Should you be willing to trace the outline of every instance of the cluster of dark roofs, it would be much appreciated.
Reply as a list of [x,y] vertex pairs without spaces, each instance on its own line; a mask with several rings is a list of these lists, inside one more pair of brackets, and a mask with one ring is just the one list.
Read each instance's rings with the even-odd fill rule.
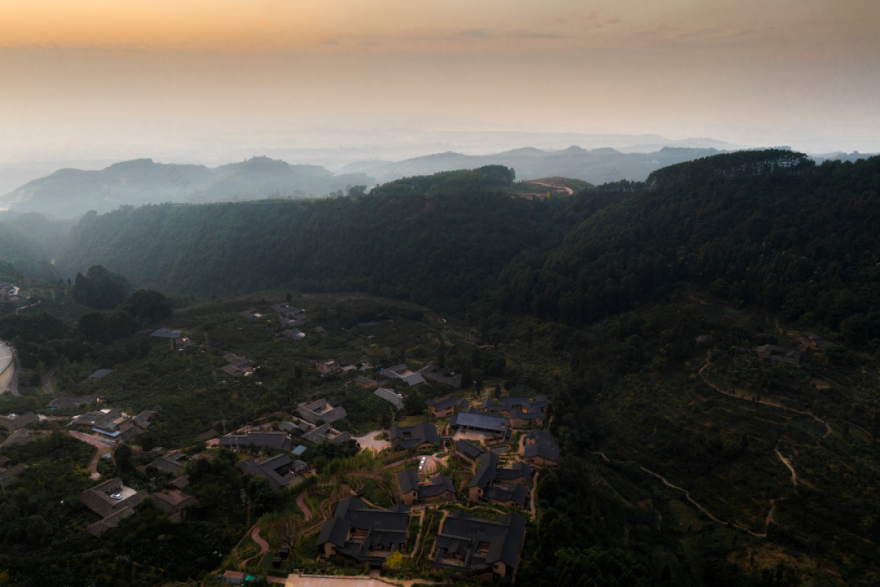
[[418,474],[413,469],[404,469],[397,476],[402,494],[406,494],[412,491],[416,491],[417,495],[416,499],[420,501],[435,498],[441,495],[445,492],[450,492],[454,497],[455,493],[455,487],[452,479],[445,475],[437,475],[426,484],[419,484],[418,479]]
[[435,425],[422,421],[418,421],[415,425],[408,427],[392,426],[389,431],[390,440],[392,448],[412,448],[427,444],[440,444],[440,439]]
[[559,462],[559,449],[553,437],[549,432],[541,430],[531,430],[524,436],[523,456],[525,460],[539,458],[545,461]]
[[[479,489],[482,500],[511,501],[517,505],[522,505],[529,492],[520,484],[516,482],[520,480],[527,481],[531,479],[531,466],[527,463],[521,461],[514,463],[510,469],[499,467],[500,458],[495,452],[487,451],[479,459],[479,467],[469,483],[469,489]],[[471,498],[476,500],[474,492],[470,491]]]
[[99,535],[108,529],[116,526],[121,520],[134,514],[134,507],[147,495],[147,491],[137,491],[125,486],[120,478],[115,478],[104,482],[81,493],[80,500],[95,513],[101,515],[103,519],[89,526],[87,530],[94,535]]
[[341,501],[337,506],[334,517],[324,522],[316,544],[328,556],[327,544],[331,546],[332,553],[377,566],[383,564],[389,555],[405,547],[409,518],[408,507],[399,504],[387,509],[374,509],[366,507],[363,501],[356,497],[351,497]]
[[448,396],[438,399],[430,399],[426,400],[426,405],[430,408],[437,412],[441,412],[450,409],[464,410],[468,408],[470,402],[465,398],[459,398],[452,396]]
[[232,434],[220,437],[218,441],[220,446],[247,447],[252,445],[263,448],[270,448],[285,452],[289,452],[293,445],[292,441],[287,433],[280,431],[267,431],[263,432],[250,432],[243,435],[236,435]]
[[512,438],[512,431],[506,417],[499,413],[488,412],[488,413],[481,412],[475,408],[471,407],[465,411],[458,412],[451,417],[449,425],[454,428],[461,428],[473,430],[486,433],[506,439]]
[[469,513],[463,510],[459,510],[448,515],[435,541],[436,554],[431,566],[438,569],[449,568],[453,571],[465,575],[472,573],[490,573],[511,577],[515,574],[519,560],[519,553],[525,541],[525,519],[513,513],[502,514],[495,521],[472,517]]
[[798,365],[802,352],[773,345],[768,344],[757,347],[756,350],[760,358],[768,358],[784,364]]
[[244,472],[266,478],[273,489],[277,489],[288,486],[296,480],[297,476],[309,470],[308,464],[301,460],[292,460],[287,454],[282,454],[260,461],[250,458],[239,462],[237,466]]
[[350,432],[341,432],[332,428],[331,424],[326,423],[313,428],[301,436],[302,438],[314,443],[319,444],[326,439],[336,443],[344,443],[351,439]]
[[147,410],[134,417],[127,416],[122,410],[115,408],[108,408],[98,411],[87,412],[76,417],[71,421],[69,425],[90,427],[92,431],[96,432],[102,436],[118,442],[126,442],[139,433],[149,428],[157,413]]
[[254,371],[254,362],[242,356],[233,353],[224,354],[224,359],[228,361],[228,365],[223,366],[220,370],[231,376],[236,376],[245,373],[250,373]]
[[440,373],[440,367],[434,363],[431,362],[419,371],[423,378],[443,383],[459,389],[461,385],[462,374],[458,374],[453,376],[445,376]]
[[317,424],[318,420],[322,420],[326,423],[332,423],[347,416],[345,409],[341,407],[334,407],[328,403],[326,399],[321,399],[313,402],[300,404],[297,408],[297,413],[305,420],[313,424]]

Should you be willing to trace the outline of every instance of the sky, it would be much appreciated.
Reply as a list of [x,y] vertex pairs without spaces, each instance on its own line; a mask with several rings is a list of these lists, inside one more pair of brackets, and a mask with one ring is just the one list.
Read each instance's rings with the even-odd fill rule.
[[812,152],[880,150],[880,3],[876,0],[554,0],[155,0],[141,3],[104,0],[3,0],[0,4],[0,162],[46,157],[194,156],[201,150],[223,151],[217,145],[257,148],[267,142],[321,148],[357,143],[366,146],[371,132],[378,142],[392,130],[609,134],[658,134],[671,139],[708,137],[750,147],[784,145]]

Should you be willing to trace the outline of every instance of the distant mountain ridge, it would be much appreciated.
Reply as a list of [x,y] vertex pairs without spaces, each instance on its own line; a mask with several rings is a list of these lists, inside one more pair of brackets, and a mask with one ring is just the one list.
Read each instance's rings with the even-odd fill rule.
[[361,173],[334,174],[323,167],[314,165],[294,165],[264,157],[255,157],[245,161],[212,168],[201,165],[158,164],[151,159],[139,159],[117,163],[98,171],[62,169],[48,176],[32,181],[0,198],[0,208],[20,212],[38,212],[63,217],[80,216],[91,209],[103,213],[125,205],[137,206],[160,202],[199,203],[262,199],[269,197],[313,197],[343,190],[352,185],[376,183],[373,179]]
[[546,151],[530,147],[520,148],[489,155],[468,155],[452,152],[429,155],[396,162],[374,161],[358,161],[341,168],[339,173],[359,172],[368,174],[382,183],[406,177],[463,169],[473,169],[492,164],[513,168],[519,180],[556,176],[579,179],[595,185],[623,180],[644,181],[652,171],[662,167],[722,153],[715,148],[693,148],[665,147],[653,153],[625,153],[612,148],[600,148],[588,150],[575,145],[562,150]]

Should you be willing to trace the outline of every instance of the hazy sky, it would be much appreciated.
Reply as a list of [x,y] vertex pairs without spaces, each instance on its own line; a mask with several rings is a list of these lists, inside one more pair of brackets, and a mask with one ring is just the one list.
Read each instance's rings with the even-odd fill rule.
[[516,130],[591,133],[657,133],[674,139],[705,136],[751,146],[786,144],[815,152],[834,149],[880,152],[880,0],[623,0],[600,2],[565,0],[156,0],[140,3],[111,0],[1,0],[0,5],[0,160],[39,150],[98,149],[110,144],[138,148],[177,141],[199,142],[219,134],[291,131],[313,128],[417,128],[431,130]]

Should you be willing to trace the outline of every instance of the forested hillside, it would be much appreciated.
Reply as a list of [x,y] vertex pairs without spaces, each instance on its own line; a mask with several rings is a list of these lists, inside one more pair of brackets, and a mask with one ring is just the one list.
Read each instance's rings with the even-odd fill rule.
[[618,195],[612,191],[595,191],[578,198],[546,202],[513,197],[503,189],[513,180],[504,167],[486,167],[482,171],[447,173],[392,182],[361,198],[339,198],[317,201],[269,201],[201,206],[163,205],[121,210],[101,216],[87,214],[73,232],[72,241],[63,264],[78,271],[96,262],[120,271],[134,282],[162,290],[224,296],[280,286],[307,291],[358,291],[411,300],[436,307],[459,310],[482,297],[491,289],[500,270],[520,251],[556,243],[564,228],[584,219]]
[[183,293],[216,294],[241,293],[279,286],[311,291],[361,291],[404,299],[442,309],[459,309],[477,300],[516,314],[527,313],[573,325],[588,323],[659,297],[679,280],[700,283],[734,299],[762,305],[792,320],[806,313],[860,341],[880,334],[875,293],[880,277],[876,262],[880,247],[872,229],[879,221],[880,159],[815,164],[804,156],[783,150],[719,155],[658,170],[643,184],[609,184],[568,196],[539,201],[513,197],[505,188],[511,178],[485,179],[481,172],[451,172],[390,182],[361,198],[339,198],[314,202],[273,201],[203,206],[153,206],[85,217],[75,229],[64,263],[73,272],[98,263],[127,275],[136,285]]

